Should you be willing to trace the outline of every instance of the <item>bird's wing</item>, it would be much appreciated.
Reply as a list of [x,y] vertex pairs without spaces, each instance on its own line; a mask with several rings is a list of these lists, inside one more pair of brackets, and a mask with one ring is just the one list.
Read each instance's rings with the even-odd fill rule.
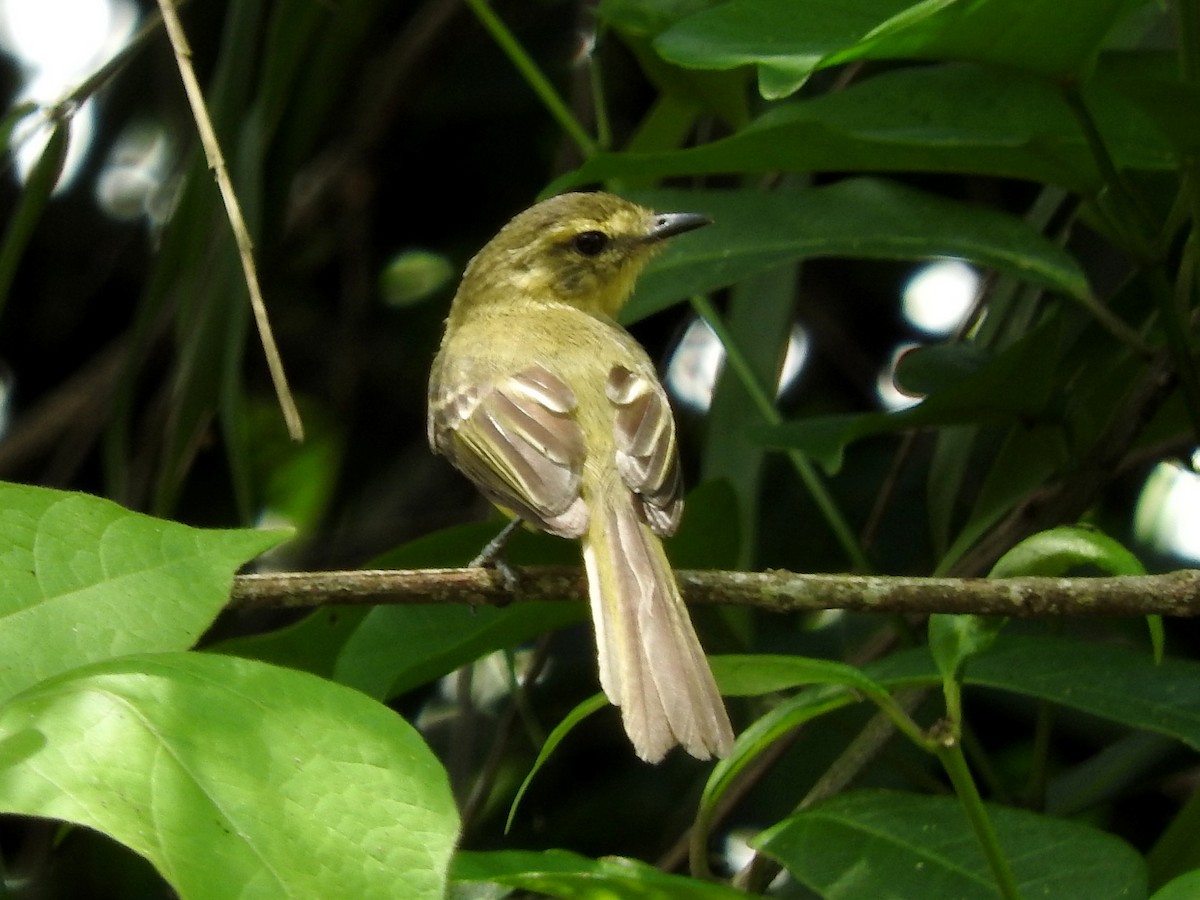
[[576,397],[569,385],[539,364],[490,384],[466,390],[448,398],[447,428],[434,435],[438,448],[492,500],[545,530],[567,537],[579,537],[586,528],[588,513],[580,492],[586,448],[583,431],[575,417]]
[[614,431],[617,467],[624,482],[641,500],[646,520],[658,535],[670,535],[676,530],[682,513],[682,486],[673,418],[665,392],[656,379],[638,374],[620,364],[611,369],[606,386],[606,395],[615,407]]

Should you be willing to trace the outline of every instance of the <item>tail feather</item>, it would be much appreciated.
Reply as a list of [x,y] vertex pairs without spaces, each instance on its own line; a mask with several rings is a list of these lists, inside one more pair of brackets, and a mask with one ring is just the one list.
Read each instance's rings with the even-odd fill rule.
[[680,743],[688,753],[701,759],[728,755],[734,741],[729,719],[660,542],[639,515],[631,501],[591,510],[590,526],[584,542],[584,556],[597,641],[601,684],[610,701],[621,709],[624,726],[639,757],[652,763],[661,760],[670,748]]

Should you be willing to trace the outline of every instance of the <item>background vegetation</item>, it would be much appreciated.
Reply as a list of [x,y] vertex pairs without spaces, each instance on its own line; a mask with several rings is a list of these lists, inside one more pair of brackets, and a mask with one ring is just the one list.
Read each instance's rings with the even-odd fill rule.
[[[390,897],[500,896],[508,889],[568,897],[723,898],[744,890],[800,897],[1194,897],[1200,890],[1196,749],[1200,746],[1200,647],[1187,621],[918,619],[859,614],[793,616],[705,608],[696,614],[740,735],[734,756],[713,766],[676,755],[654,769],[638,762],[596,691],[592,638],[576,605],[327,608],[308,615],[223,611],[235,570],[273,545],[259,565],[289,569],[463,565],[494,531],[483,503],[424,443],[425,380],[458,269],[509,216],[549,192],[599,184],[665,209],[710,212],[717,224],[680,240],[644,277],[627,320],[663,363],[697,316],[722,338],[727,358],[709,408],[679,407],[691,498],[671,555],[679,567],[981,576],[1142,573],[1180,564],[1133,534],[1135,501],[1154,463],[1190,455],[1200,438],[1196,227],[1200,221],[1200,14],[1193,5],[1113,0],[862,0],[616,0],[569,2],[237,0],[188,4],[181,13],[253,239],[267,302],[309,437],[288,442],[252,326],[240,264],[161,28],[150,26],[111,72],[51,111],[55,134],[25,182],[4,178],[0,340],[10,421],[0,447],[0,749],[0,851],[11,896]],[[949,338],[930,342],[899,315],[899,288],[923,259],[964,257],[985,273],[972,311]],[[74,186],[50,197],[77,100],[96,100],[99,126]],[[921,405],[883,412],[875,387],[897,345],[919,341],[894,374]],[[524,534],[512,553],[516,563],[574,561],[572,546]],[[809,341],[800,375],[774,391],[795,325]],[[119,166],[148,134],[166,141],[158,169]],[[21,105],[0,127],[6,146],[24,147]],[[25,73],[14,63],[3,75],[15,94]]]

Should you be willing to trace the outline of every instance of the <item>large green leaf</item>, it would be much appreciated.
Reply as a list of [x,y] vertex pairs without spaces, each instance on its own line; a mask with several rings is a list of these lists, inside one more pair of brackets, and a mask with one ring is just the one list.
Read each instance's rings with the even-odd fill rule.
[[461,852],[454,857],[452,879],[460,883],[496,883],[554,897],[575,900],[611,898],[625,900],[744,900],[745,894],[722,885],[662,872],[640,861],[612,856],[597,860],[562,850],[539,851]]
[[[998,893],[987,863],[962,809],[956,799],[871,790],[843,794],[796,814],[760,835],[754,844],[786,867],[791,874],[826,900],[909,900],[916,897],[994,900]],[[1087,900],[1098,898],[1143,898],[1147,890],[1145,869],[1139,853],[1120,839],[1082,824],[1010,808],[991,806],[988,811],[1023,896]]]
[[1019,218],[982,207],[961,203],[877,178],[853,178],[823,188],[767,193],[752,191],[656,191],[636,194],[637,199],[656,209],[698,211],[713,216],[714,224],[683,239],[646,271],[623,318],[634,319],[653,313],[684,296],[710,291],[803,258],[838,256],[891,259],[918,259],[943,256],[960,257],[1075,297],[1088,294],[1087,280],[1075,259]]
[[855,60],[901,58],[964,60],[993,63],[1049,74],[1076,72],[1089,64],[1116,19],[1143,0],[935,0],[915,4],[912,0],[858,0],[833,4],[819,0],[737,0],[687,16],[662,33],[654,45],[665,58],[683,66],[723,69],[750,64],[758,66],[761,93],[770,99],[785,96],[800,87],[814,70]]
[[445,773],[413,729],[391,711],[356,692],[309,675],[246,660],[203,654],[163,654],[128,657],[69,672],[28,690],[0,709],[0,811],[65,820],[99,830],[148,859],[184,900],[215,898],[440,898],[459,821]]
[[[1055,637],[1001,636],[991,648],[966,662],[962,683],[1040,698],[1133,728],[1164,734],[1200,750],[1200,662],[1168,657],[1157,663],[1149,653],[1118,645],[1084,642]],[[939,676],[927,648],[899,653],[866,668],[866,674],[875,681],[891,687],[939,683]]]
[[827,56],[855,45],[860,39],[911,4],[909,0],[858,0],[833,4],[800,0],[740,0],[721,4],[683,18],[659,35],[654,45],[663,57],[680,65],[705,69],[726,69],[750,64],[758,66],[760,91],[767,99],[785,96],[798,88]]
[[[1102,182],[1083,135],[1059,91],[1051,82],[1012,70],[973,64],[947,64],[886,72],[832,94],[774,105],[766,114],[733,136],[686,150],[656,153],[597,154],[555,186],[560,188],[624,177],[639,178],[725,173],[894,171],[957,172],[1026,179],[1090,193]],[[1082,91],[1110,154],[1121,169],[1170,170],[1176,167],[1175,152],[1151,119],[1135,102],[1108,85],[1086,84]]]
[[188,649],[226,605],[234,574],[244,562],[283,539],[285,532],[201,530],[131,512],[107,500],[81,494],[10,484],[0,484],[0,699],[55,674],[86,664],[132,653]]
[[1125,647],[1032,637],[1012,642],[1001,639],[992,650],[971,660],[966,668],[965,683],[1014,691],[1048,700],[1134,727],[1169,735],[1200,750],[1200,662],[1168,658],[1157,664],[1150,654]]

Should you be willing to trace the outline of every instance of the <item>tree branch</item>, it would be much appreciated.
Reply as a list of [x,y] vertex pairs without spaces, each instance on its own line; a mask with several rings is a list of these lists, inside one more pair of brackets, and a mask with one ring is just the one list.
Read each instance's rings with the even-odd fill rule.
[[[686,571],[676,572],[684,596],[688,603],[748,606],[776,612],[809,611],[831,609],[899,613],[968,613],[1022,617],[1047,616],[1083,616],[1200,615],[1200,570],[1182,570],[1162,575],[1114,577],[972,579],[818,574],[804,575],[778,570],[764,572]],[[585,601],[587,588],[581,569],[570,567],[516,567],[517,589],[510,592],[501,573],[488,569],[360,570],[354,571],[241,575],[234,580],[231,609],[310,608],[328,605],[447,604],[495,605],[531,601]]]

